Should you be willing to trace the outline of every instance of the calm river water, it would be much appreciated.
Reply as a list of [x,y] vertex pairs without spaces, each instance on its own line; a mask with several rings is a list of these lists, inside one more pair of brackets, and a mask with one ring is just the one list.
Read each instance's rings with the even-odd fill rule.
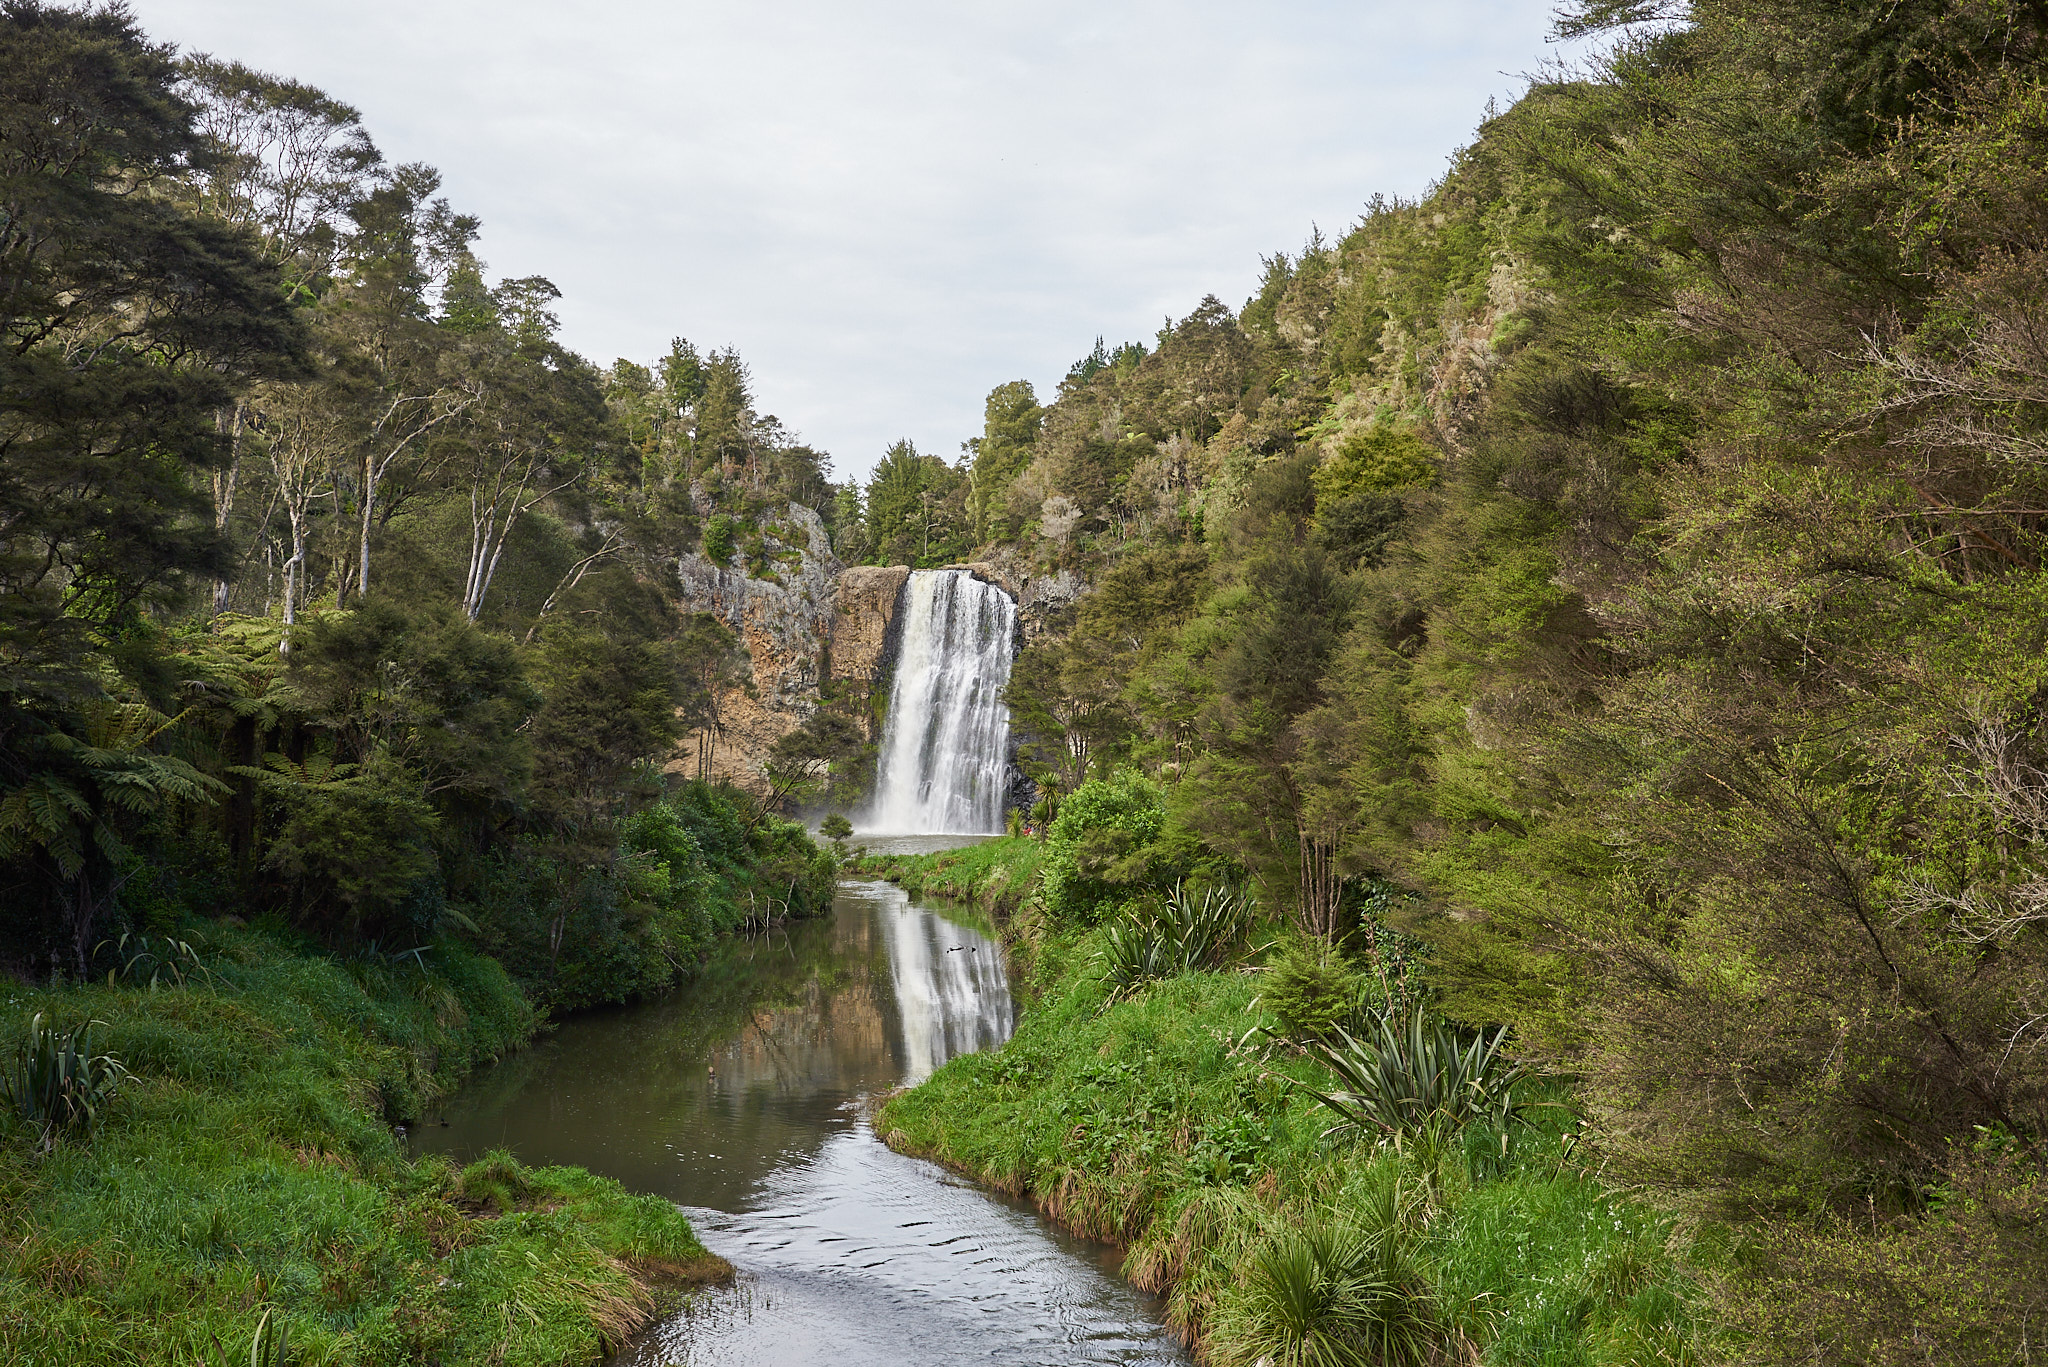
[[482,1074],[446,1108],[446,1123],[416,1129],[416,1145],[465,1160],[502,1146],[530,1164],[578,1164],[680,1204],[709,1248],[731,1260],[740,1275],[732,1291],[705,1292],[614,1359],[620,1367],[961,1364],[1185,1364],[1188,1359],[1160,1324],[1158,1303],[1119,1280],[1112,1251],[1062,1234],[1038,1216],[926,1162],[897,1155],[877,1140],[863,1115],[870,1097],[923,1078],[952,1055],[999,1045],[1015,1023],[1000,947],[981,933],[909,900],[889,883],[842,882],[831,917],[731,945],[684,991],[636,1007],[575,1017],[535,1047]]

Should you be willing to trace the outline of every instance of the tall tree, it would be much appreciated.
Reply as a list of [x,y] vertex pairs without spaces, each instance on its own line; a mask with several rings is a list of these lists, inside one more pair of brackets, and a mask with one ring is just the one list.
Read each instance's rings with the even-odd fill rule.
[[154,807],[197,792],[194,774],[143,749],[155,726],[112,696],[91,655],[146,602],[173,600],[193,576],[222,577],[230,560],[206,499],[205,477],[226,455],[215,417],[254,376],[292,372],[305,349],[277,270],[243,231],[184,211],[167,186],[210,155],[169,49],[148,44],[124,8],[72,11],[20,0],[0,10],[0,575],[0,854],[11,880],[30,879],[8,899],[19,908],[53,900],[61,909],[80,970],[93,927],[111,898],[123,832]]
[[972,491],[970,505],[975,539],[984,540],[990,536],[992,520],[1003,509],[1010,485],[1032,459],[1044,412],[1029,381],[1017,380],[995,387],[986,398],[983,434],[965,444],[971,459]]

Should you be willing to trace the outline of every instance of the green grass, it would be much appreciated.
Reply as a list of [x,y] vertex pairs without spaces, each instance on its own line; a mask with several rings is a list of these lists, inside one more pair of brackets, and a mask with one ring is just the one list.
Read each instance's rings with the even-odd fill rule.
[[[1698,1361],[1709,1330],[1694,1310],[1701,1297],[1686,1268],[1704,1255],[1652,1211],[1607,1188],[1573,1160],[1571,1109],[1551,1105],[1507,1133],[1475,1125],[1382,1143],[1366,1137],[1322,1137],[1335,1118],[1303,1093],[1302,1082],[1327,1090],[1333,1079],[1305,1054],[1246,1034],[1276,1021],[1256,1004],[1257,974],[1187,972],[1115,1001],[1098,980],[1098,930],[1080,938],[1048,930],[1028,912],[1009,928],[1013,938],[1035,939],[1044,990],[1004,1049],[959,1058],[882,1109],[877,1125],[894,1146],[935,1158],[1039,1206],[1072,1230],[1125,1245],[1127,1277],[1166,1296],[1174,1327],[1193,1339],[1244,1321],[1245,1271],[1304,1228],[1325,1224],[1377,1229],[1396,1219],[1447,1351],[1491,1363],[1557,1366]],[[1208,1345],[1220,1361],[1257,1356],[1220,1339]],[[1563,1102],[1569,1091],[1557,1082],[1532,1092],[1533,1101]],[[981,845],[979,864],[1005,852]]]
[[218,1343],[243,1358],[264,1309],[288,1326],[295,1363],[590,1363],[653,1314],[664,1289],[723,1273],[672,1206],[575,1169],[523,1169],[502,1155],[460,1171],[441,1158],[409,1163],[393,1132],[472,1066],[522,1043],[536,1023],[524,999],[495,962],[446,946],[415,962],[335,963],[261,932],[212,931],[211,979],[165,990],[100,985],[44,991],[0,989],[0,1047],[11,1049],[35,1010],[65,1026],[97,1017],[97,1043],[133,1071],[88,1141],[68,1137],[39,1159],[28,1121],[0,1119],[0,1361],[27,1366],[197,1363]]
[[1038,841],[1016,837],[1000,837],[980,844],[926,855],[880,855],[861,858],[849,866],[849,872],[886,878],[899,884],[913,896],[932,895],[975,907],[1000,925],[1013,918],[1033,892],[1046,847]]

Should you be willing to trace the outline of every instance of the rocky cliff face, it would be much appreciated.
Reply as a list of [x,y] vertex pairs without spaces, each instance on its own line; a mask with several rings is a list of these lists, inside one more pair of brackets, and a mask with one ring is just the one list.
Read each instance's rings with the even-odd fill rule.
[[[767,566],[767,574],[750,574],[744,564],[721,567],[696,552],[674,563],[685,610],[715,615],[738,635],[746,654],[745,678],[718,697],[719,729],[716,735],[687,737],[668,767],[672,771],[698,773],[700,748],[709,746],[704,766],[710,774],[758,793],[768,789],[764,764],[774,744],[816,710],[826,689],[851,689],[866,703],[886,680],[897,651],[896,625],[909,567],[843,566],[833,555],[821,521],[813,510],[793,503],[765,529],[755,567]],[[1068,572],[1036,572],[1019,556],[954,566],[1005,589],[1020,602],[1019,627],[1028,640],[1043,631],[1049,615],[1085,593],[1085,583]]]
[[845,569],[840,575],[833,600],[829,645],[829,681],[871,686],[880,681],[895,653],[894,626],[902,592],[911,572],[908,567],[855,566]]
[[717,698],[718,732],[688,736],[668,769],[694,774],[700,771],[700,750],[708,748],[701,769],[758,793],[767,790],[763,764],[774,743],[800,723],[818,703],[820,674],[830,632],[833,598],[841,568],[815,511],[794,503],[772,521],[763,523],[757,576],[741,561],[722,567],[696,552],[675,562],[675,572],[684,609],[716,616],[738,636],[746,654],[745,678]]
[[906,567],[844,567],[833,555],[823,525],[814,510],[793,504],[765,527],[752,574],[743,562],[721,567],[696,552],[677,561],[674,568],[684,609],[716,616],[737,635],[745,653],[744,678],[717,697],[718,733],[686,737],[668,769],[694,774],[701,766],[712,775],[758,793],[768,789],[764,765],[773,745],[820,706],[822,688],[835,683],[868,692],[885,676],[896,646],[892,630],[902,589],[911,571]]

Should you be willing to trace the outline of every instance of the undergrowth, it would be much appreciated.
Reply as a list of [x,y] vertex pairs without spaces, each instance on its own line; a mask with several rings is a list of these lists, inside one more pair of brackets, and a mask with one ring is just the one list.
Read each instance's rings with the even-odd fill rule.
[[259,930],[210,930],[206,973],[158,990],[104,983],[50,991],[0,990],[0,1030],[12,1037],[38,1011],[63,1028],[96,1018],[95,1043],[130,1070],[89,1136],[64,1136],[42,1157],[35,1128],[23,1118],[0,1120],[0,1361],[30,1366],[200,1363],[224,1346],[244,1362],[266,1312],[298,1364],[487,1363],[534,1367],[593,1361],[653,1315],[666,1289],[723,1273],[672,1206],[576,1169],[524,1169],[501,1154],[461,1171],[439,1158],[409,1162],[394,1132],[472,1066],[517,1046],[536,1025],[527,1002],[495,962],[447,945],[399,962],[329,960]]

